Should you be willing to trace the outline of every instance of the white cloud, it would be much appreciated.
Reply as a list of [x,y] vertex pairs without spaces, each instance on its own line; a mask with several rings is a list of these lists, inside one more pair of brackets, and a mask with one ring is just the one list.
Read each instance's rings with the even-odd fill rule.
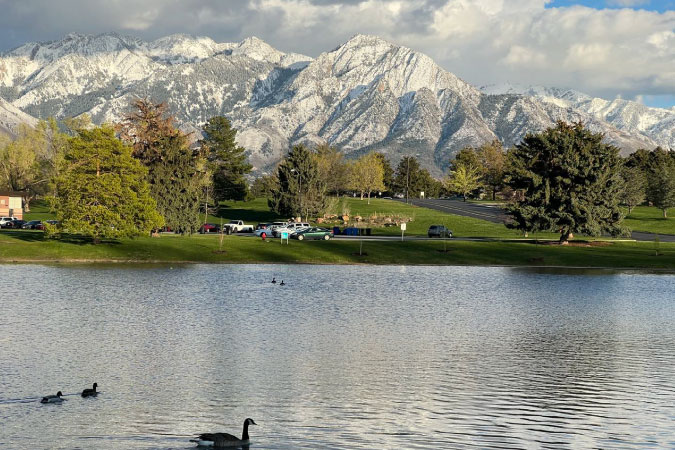
[[[628,9],[596,9],[579,6],[547,9],[548,0],[256,0],[244,1],[200,0],[145,0],[141,9],[135,0],[23,0],[19,2],[0,0],[3,13],[0,19],[0,44],[11,41],[15,45],[32,40],[56,39],[71,31],[90,33],[113,31],[127,32],[147,39],[180,32],[209,36],[219,41],[237,41],[252,35],[258,36],[279,49],[314,55],[332,49],[357,33],[373,34],[428,54],[442,66],[474,84],[484,84],[504,81],[569,87],[608,98],[621,94],[626,97],[675,93],[675,11],[659,12]],[[611,0],[618,6],[636,6],[635,0]]]

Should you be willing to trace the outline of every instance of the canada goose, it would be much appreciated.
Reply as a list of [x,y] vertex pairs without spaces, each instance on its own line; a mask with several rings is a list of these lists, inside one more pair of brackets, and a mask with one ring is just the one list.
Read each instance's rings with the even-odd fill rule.
[[41,399],[41,403],[59,403],[63,402],[64,399],[61,398],[62,394],[63,395],[61,391],[58,391],[56,395],[54,395],[46,396]]
[[81,394],[82,397],[98,396],[96,395],[98,394],[96,390],[97,386],[97,383],[93,383],[93,388],[91,389],[84,389]]
[[287,284],[282,280],[280,284],[281,286],[285,286]]
[[274,279],[270,282],[273,284],[276,284],[277,283],[275,277],[272,278]]
[[257,425],[252,419],[248,418],[244,422],[242,439],[238,439],[237,437],[227,433],[205,433],[200,435],[196,438],[191,440],[191,442],[195,442],[200,446],[227,447],[241,446],[249,444],[249,438],[248,429],[249,425]]

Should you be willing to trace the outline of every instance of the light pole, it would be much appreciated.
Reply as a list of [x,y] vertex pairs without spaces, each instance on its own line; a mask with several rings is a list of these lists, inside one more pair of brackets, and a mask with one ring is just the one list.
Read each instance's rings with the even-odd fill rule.
[[300,221],[302,221],[302,215],[303,211],[302,204],[302,180],[301,173],[293,167],[290,171],[298,176],[299,188],[299,193],[300,213]]
[[407,162],[406,181],[406,204],[410,203],[409,202],[408,200],[409,196],[409,179],[410,161],[410,155],[406,156]]

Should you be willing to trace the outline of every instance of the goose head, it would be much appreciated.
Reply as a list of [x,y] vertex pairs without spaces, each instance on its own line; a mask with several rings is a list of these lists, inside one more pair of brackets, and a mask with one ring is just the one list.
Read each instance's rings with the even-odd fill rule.
[[254,420],[250,418],[246,418],[244,424],[247,425],[257,425],[254,421]]

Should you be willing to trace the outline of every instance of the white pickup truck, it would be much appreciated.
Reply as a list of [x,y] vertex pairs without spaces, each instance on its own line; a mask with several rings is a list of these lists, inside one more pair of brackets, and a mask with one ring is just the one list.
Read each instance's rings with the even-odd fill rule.
[[253,233],[254,229],[254,226],[245,224],[242,220],[232,220],[223,226],[223,230],[228,227],[231,233]]

